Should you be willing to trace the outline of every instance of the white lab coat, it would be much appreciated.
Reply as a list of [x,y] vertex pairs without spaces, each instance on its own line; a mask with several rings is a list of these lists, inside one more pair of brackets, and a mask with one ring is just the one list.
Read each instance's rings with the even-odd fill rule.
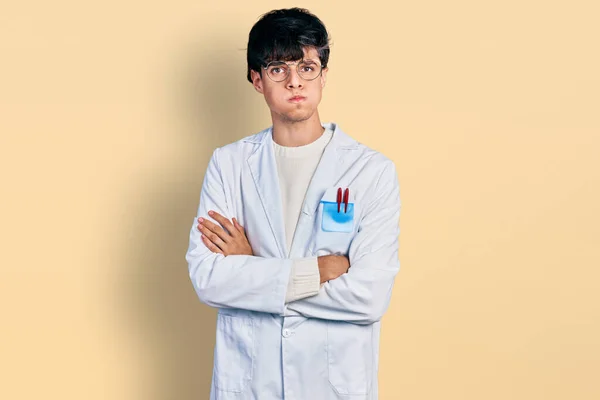
[[[399,184],[395,164],[386,156],[358,142],[343,132],[335,122],[328,122],[334,133],[324,152],[307,190],[291,248],[288,257],[276,164],[272,143],[272,126],[260,132],[216,149],[209,162],[202,187],[197,214],[193,220],[186,257],[193,286],[202,302],[218,309],[213,375],[210,394],[211,400],[246,399],[326,400],[331,399],[374,400],[378,398],[377,374],[379,354],[380,320],[388,307],[395,277],[400,267],[398,251],[400,201]],[[324,284],[317,295],[285,304],[292,259],[333,253],[348,255],[351,266],[347,273]],[[244,227],[254,255],[224,255],[210,251],[202,242],[197,219],[201,216],[219,224],[207,214],[212,209],[230,219],[235,216]],[[321,200],[336,201],[337,187],[350,188],[350,202],[354,202],[354,230],[348,233],[321,231]]]

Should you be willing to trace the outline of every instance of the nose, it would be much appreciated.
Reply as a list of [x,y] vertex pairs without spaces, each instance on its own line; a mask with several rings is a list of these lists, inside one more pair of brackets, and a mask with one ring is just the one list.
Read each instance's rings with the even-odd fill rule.
[[297,87],[301,87],[302,85],[302,77],[301,79],[296,68],[290,68],[289,70],[289,74],[286,86],[289,88]]

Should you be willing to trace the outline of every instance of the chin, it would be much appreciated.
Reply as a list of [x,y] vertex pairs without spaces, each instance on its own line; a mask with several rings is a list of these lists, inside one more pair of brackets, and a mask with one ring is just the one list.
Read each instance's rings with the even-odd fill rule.
[[310,113],[280,113],[282,120],[290,122],[299,122],[304,121],[310,118],[312,114]]
[[304,120],[309,118],[314,114],[314,110],[310,109],[311,110],[297,110],[297,112],[291,112],[284,114],[290,119],[297,120],[299,121]]

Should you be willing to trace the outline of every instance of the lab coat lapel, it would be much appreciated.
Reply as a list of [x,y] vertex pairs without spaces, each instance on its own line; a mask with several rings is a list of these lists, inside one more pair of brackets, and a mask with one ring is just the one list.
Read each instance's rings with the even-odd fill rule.
[[270,229],[276,241],[281,258],[285,258],[285,232],[279,182],[276,162],[273,148],[271,132],[273,131],[271,126],[264,134],[257,150],[248,157],[247,162],[251,173],[263,208],[265,212]]
[[307,236],[312,226],[313,216],[318,208],[321,199],[326,190],[330,187],[336,184],[342,171],[341,167],[343,151],[341,151],[341,134],[339,129],[335,129],[331,140],[325,148],[312,178],[307,189],[296,229],[290,249],[290,257],[305,257],[304,248],[298,248],[306,245]]

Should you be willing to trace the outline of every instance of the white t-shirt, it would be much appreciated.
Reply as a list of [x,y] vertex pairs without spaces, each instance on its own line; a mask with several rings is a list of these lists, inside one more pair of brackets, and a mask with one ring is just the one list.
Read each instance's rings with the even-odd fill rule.
[[[333,131],[322,124],[325,130],[319,138],[308,144],[295,147],[282,146],[273,141],[273,148],[277,165],[285,226],[287,255],[289,255],[291,244],[307,189],[325,148],[333,136]],[[294,259],[289,281],[286,302],[297,300],[317,294],[320,288],[320,277],[317,260],[317,256]]]

